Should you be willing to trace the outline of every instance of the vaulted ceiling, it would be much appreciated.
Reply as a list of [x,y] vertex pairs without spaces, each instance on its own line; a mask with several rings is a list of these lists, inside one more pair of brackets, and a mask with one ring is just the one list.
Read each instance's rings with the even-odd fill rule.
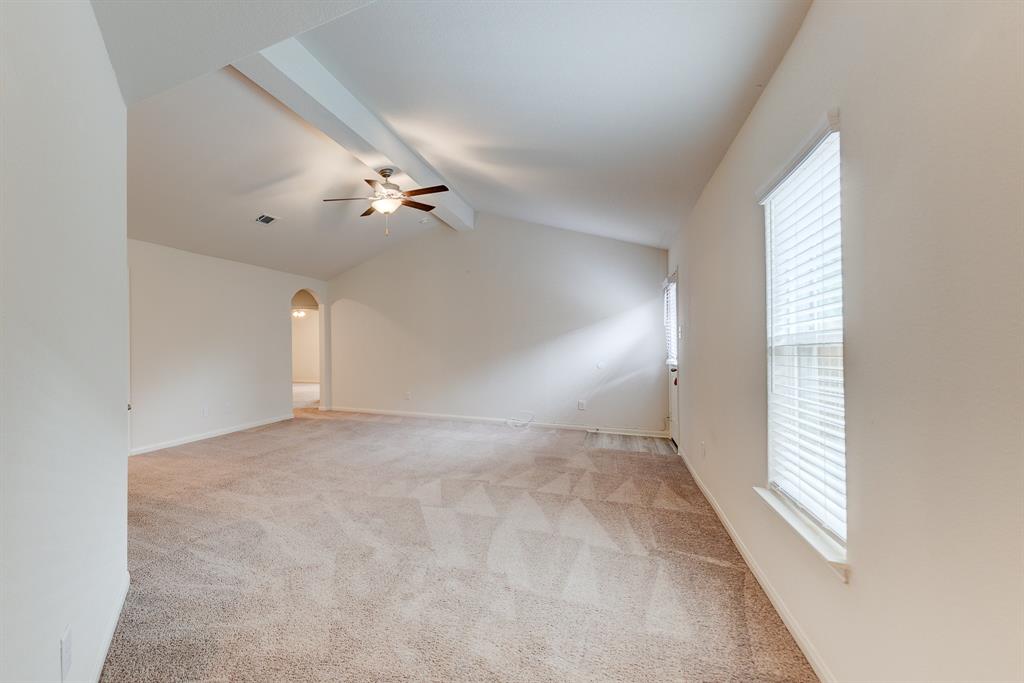
[[[137,104],[129,112],[128,139],[128,217],[129,237],[195,252],[326,280],[375,254],[387,246],[435,225],[437,219],[413,210],[400,210],[390,218],[390,236],[385,237],[383,216],[358,217],[368,204],[361,202],[322,203],[322,198],[367,196],[369,189],[363,180],[377,174],[320,131],[311,126],[230,67],[203,76]],[[262,213],[279,218],[267,226],[255,220]]]
[[255,51],[342,16],[368,4],[374,0],[304,0],[300,2],[282,2],[278,0],[152,0],[136,1],[114,0],[91,0],[126,104],[130,105],[189,80],[224,66]]
[[[753,2],[462,3],[373,3],[299,35],[297,46],[334,86],[362,104],[380,129],[404,142],[411,159],[452,187],[452,197],[476,210],[658,247],[668,247],[794,36],[810,1]],[[383,237],[383,217],[357,218],[363,203],[322,204],[322,197],[366,195],[363,179],[372,177],[371,158],[362,149],[346,149],[320,121],[286,97],[283,105],[233,68],[214,71],[129,107],[129,231],[130,237],[325,279],[430,226],[418,222],[424,215],[404,208],[392,217],[392,237]],[[282,217],[266,227],[254,221],[261,212]],[[134,92],[154,88],[132,71]],[[329,136],[291,110],[290,106],[325,130]]]
[[521,219],[666,248],[760,94],[797,30],[810,2],[741,2],[465,2],[375,3],[303,34],[299,40],[345,85],[444,176],[477,209]]

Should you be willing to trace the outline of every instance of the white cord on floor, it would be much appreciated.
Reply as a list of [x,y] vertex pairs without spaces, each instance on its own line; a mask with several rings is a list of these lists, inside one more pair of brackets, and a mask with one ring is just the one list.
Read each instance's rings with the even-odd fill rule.
[[521,411],[520,414],[523,417],[514,417],[506,418],[505,423],[508,426],[515,429],[524,429],[534,422],[535,418],[534,413],[527,411]]

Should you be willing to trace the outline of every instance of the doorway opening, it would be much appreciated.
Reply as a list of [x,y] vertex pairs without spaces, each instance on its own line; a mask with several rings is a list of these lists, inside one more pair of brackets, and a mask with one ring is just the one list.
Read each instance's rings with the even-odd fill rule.
[[668,429],[670,438],[678,450],[681,439],[679,415],[679,348],[681,336],[681,327],[679,323],[678,290],[678,271],[674,271],[663,283],[664,303],[664,322],[666,346],[666,366],[668,371],[669,385],[669,406]]
[[292,348],[292,388],[293,408],[315,408],[320,406],[320,325],[319,304],[313,294],[305,289],[301,289],[293,296],[291,304]]

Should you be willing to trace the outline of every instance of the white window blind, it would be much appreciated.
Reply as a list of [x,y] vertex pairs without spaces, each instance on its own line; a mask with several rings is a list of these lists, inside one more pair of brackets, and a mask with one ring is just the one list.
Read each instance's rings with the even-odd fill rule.
[[674,273],[665,283],[664,290],[664,322],[666,347],[667,353],[666,364],[672,366],[678,366],[677,302],[677,277]]
[[847,526],[846,508],[845,423],[843,356],[843,293],[840,203],[840,133],[831,131],[765,198],[767,270],[769,486],[800,508],[834,538],[845,544]]

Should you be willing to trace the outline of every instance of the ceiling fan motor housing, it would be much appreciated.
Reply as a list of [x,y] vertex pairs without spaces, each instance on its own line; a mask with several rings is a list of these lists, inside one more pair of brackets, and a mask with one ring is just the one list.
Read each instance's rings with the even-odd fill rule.
[[404,206],[421,211],[429,212],[436,207],[413,200],[410,197],[449,191],[446,185],[441,185],[413,189],[403,192],[396,183],[391,183],[390,179],[397,170],[392,167],[383,167],[376,172],[383,179],[383,183],[373,179],[365,179],[366,183],[372,188],[373,194],[369,197],[356,197],[324,199],[325,202],[370,200],[370,207],[360,215],[364,217],[379,213],[387,216],[396,211],[399,207]]
[[396,184],[389,181],[390,177],[396,172],[396,169],[389,167],[385,167],[378,170],[378,174],[386,181],[380,185],[385,189],[398,191],[400,187]]

